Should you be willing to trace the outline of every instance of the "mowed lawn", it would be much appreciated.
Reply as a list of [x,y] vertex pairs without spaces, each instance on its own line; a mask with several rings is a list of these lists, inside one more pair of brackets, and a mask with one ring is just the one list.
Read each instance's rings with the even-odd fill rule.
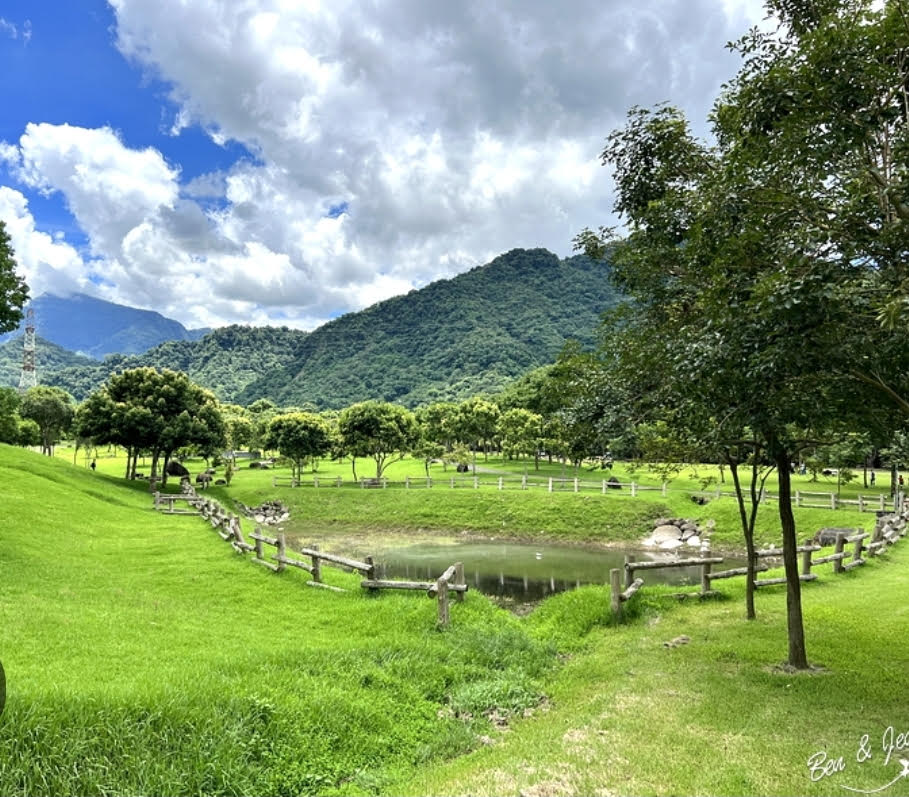
[[155,514],[146,484],[133,485],[62,462],[0,445],[3,523],[0,533],[0,656],[7,673],[8,701],[0,723],[0,794],[289,794],[374,791],[403,770],[472,748],[492,727],[483,712],[524,711],[542,698],[542,676],[555,666],[554,650],[531,637],[517,620],[476,594],[452,608],[452,626],[444,633],[435,629],[436,605],[422,593],[384,593],[372,599],[359,588],[359,577],[325,567],[326,580],[349,591],[341,594],[306,587],[302,571],[274,575],[234,553],[200,518]]
[[[355,576],[331,570],[330,581],[350,591],[339,595],[304,587],[304,573],[271,574],[233,553],[201,519],[153,514],[147,487],[0,446],[5,527],[0,536],[0,652],[9,680],[9,702],[0,723],[0,793],[436,794],[850,794],[849,788],[876,790],[900,775],[900,758],[909,758],[909,606],[909,539],[863,567],[834,578],[829,564],[803,589],[809,658],[823,668],[812,674],[786,673],[785,592],[779,587],[759,592],[757,622],[744,622],[740,579],[723,582],[720,600],[677,602],[662,589],[647,585],[630,604],[627,625],[611,625],[607,587],[588,587],[551,598],[525,618],[514,618],[474,593],[453,608],[451,629],[435,630],[435,604],[420,593],[364,596]],[[343,511],[352,523],[372,506],[376,523],[395,510],[408,517],[407,501],[438,502],[480,500],[481,491],[336,490],[297,489],[280,493],[299,512],[326,518]],[[212,496],[273,497],[265,474],[244,474],[231,488],[211,491]],[[844,769],[812,781],[808,759],[819,754],[843,759]],[[908,749],[883,750],[888,728]],[[827,512],[827,525],[854,525],[839,512]],[[908,794],[908,778],[878,793]],[[872,758],[855,760],[865,733]],[[536,500],[578,500],[581,496],[540,494]],[[523,494],[492,495],[517,507]]]

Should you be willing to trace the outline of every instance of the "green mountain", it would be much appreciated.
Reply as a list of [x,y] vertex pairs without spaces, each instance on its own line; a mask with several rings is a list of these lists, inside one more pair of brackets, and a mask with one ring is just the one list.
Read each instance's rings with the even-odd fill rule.
[[216,329],[197,341],[169,341],[137,356],[110,355],[101,362],[90,361],[74,367],[65,367],[55,370],[43,367],[39,351],[37,355],[39,376],[42,383],[62,387],[81,400],[98,387],[112,374],[132,367],[149,366],[184,371],[196,382],[212,390],[222,401],[235,402],[248,384],[273,371],[280,370],[292,361],[307,333],[282,327],[248,327],[235,325]]
[[[110,353],[139,354],[167,340],[196,340],[210,330],[187,330],[183,325],[156,312],[121,305],[78,293],[63,297],[44,293],[28,305],[35,311],[38,335],[68,350],[99,359]],[[21,330],[0,337],[1,343],[21,334]]]
[[[65,369],[92,369],[97,365],[96,361],[68,350],[36,335],[35,347],[38,381],[43,384],[47,384],[49,375],[56,374]],[[23,354],[23,337],[19,336],[0,344],[0,387],[15,387],[19,385]]]
[[619,299],[606,277],[605,266],[580,255],[562,260],[545,249],[516,249],[468,272],[338,318],[307,334],[285,328],[227,327],[213,331],[198,341],[169,341],[137,356],[114,355],[90,367],[43,368],[39,359],[42,382],[60,385],[81,399],[116,371],[145,364],[182,370],[199,383],[213,389],[222,400],[246,404],[264,396],[283,406],[311,404],[318,408],[342,408],[362,399],[379,398],[412,406],[437,400],[460,400],[473,395],[497,391],[532,368],[553,362],[569,338],[592,346],[600,315]]
[[265,395],[283,406],[310,403],[320,407],[340,408],[366,398],[380,398],[412,406],[438,400],[457,400],[498,389],[532,368],[554,361],[568,338],[591,346],[601,313],[616,303],[618,297],[606,278],[604,265],[581,256],[561,260],[545,249],[524,250],[516,249],[468,272],[333,320],[312,332],[303,342],[294,361],[283,370],[270,373],[247,386],[239,398],[243,404]]

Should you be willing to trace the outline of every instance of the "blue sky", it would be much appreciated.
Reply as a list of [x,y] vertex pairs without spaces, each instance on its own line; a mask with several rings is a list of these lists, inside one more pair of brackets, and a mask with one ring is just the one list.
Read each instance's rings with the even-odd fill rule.
[[4,0],[0,19],[0,210],[33,293],[81,291],[165,313],[190,326],[279,321],[303,328],[475,266],[510,248],[543,246],[565,256],[578,229],[611,221],[611,183],[597,157],[605,136],[633,105],[672,100],[700,126],[721,82],[733,74],[737,62],[722,46],[761,17],[760,3],[746,0],[567,0],[557,6],[545,0],[462,1],[402,0],[376,5],[348,1],[214,0]]

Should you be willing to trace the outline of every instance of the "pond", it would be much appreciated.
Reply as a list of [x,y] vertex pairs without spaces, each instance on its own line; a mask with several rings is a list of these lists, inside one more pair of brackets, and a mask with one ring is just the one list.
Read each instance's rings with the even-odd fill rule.
[[[375,557],[380,566],[380,578],[426,581],[434,580],[449,566],[458,561],[463,562],[466,580],[470,587],[490,596],[524,602],[534,602],[553,594],[588,584],[608,584],[610,568],[623,568],[625,555],[636,561],[672,560],[678,558],[692,558],[698,556],[696,548],[676,556],[670,553],[628,548],[601,549],[565,545],[500,541],[468,541],[448,543],[423,542],[384,549]],[[646,582],[681,585],[699,585],[701,568],[695,567],[655,569],[643,574]],[[744,560],[726,557],[726,561],[715,569],[744,566]]]

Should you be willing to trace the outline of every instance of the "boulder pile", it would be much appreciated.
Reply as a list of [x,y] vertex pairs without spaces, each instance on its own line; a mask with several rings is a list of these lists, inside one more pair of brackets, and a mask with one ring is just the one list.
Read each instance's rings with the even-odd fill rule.
[[699,548],[713,526],[713,521],[708,521],[704,530],[695,521],[683,518],[659,518],[654,521],[654,527],[650,535],[644,540],[644,544],[666,550],[671,550],[685,545],[695,548]]
[[255,520],[256,523],[261,523],[267,525],[276,525],[284,522],[288,520],[290,516],[288,508],[279,500],[267,501],[256,507],[249,507],[240,502],[236,502],[244,515]]

